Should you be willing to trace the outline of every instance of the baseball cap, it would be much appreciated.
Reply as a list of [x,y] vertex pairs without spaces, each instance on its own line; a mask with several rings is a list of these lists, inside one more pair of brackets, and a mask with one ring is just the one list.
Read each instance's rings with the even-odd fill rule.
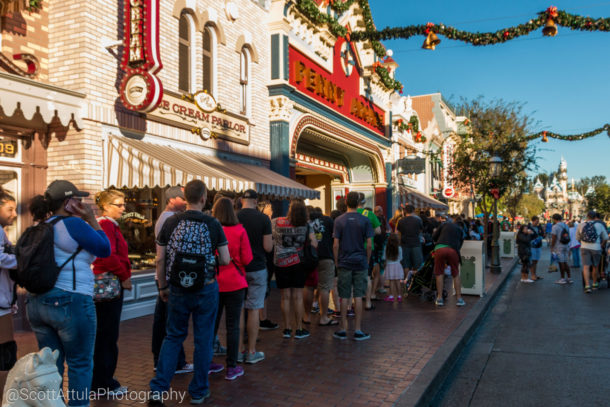
[[175,186],[168,188],[165,193],[166,198],[167,200],[175,198],[180,198],[184,200],[185,198],[182,188],[182,187],[178,186]]
[[257,199],[258,197],[258,195],[256,191],[252,189],[249,189],[245,191],[242,197],[244,199]]
[[78,190],[76,186],[72,183],[68,181],[64,180],[57,180],[49,184],[46,191],[46,195],[53,201],[58,200],[62,200],[66,198],[73,197],[85,197],[89,196],[89,192],[82,191]]

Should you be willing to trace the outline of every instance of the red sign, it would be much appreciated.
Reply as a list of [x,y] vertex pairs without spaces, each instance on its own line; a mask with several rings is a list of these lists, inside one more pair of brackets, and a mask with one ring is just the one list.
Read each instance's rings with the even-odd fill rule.
[[443,196],[446,198],[451,198],[455,196],[455,189],[452,187],[450,186],[443,189]]
[[333,54],[333,69],[332,73],[311,60],[291,45],[289,49],[290,70],[289,81],[298,90],[347,117],[381,135],[385,135],[385,112],[379,107],[364,97],[360,95],[360,75],[356,65],[355,51],[352,45],[343,38],[339,38],[335,44]]
[[125,73],[120,86],[120,97],[124,106],[131,110],[143,112],[149,112],[155,109],[162,99],[163,93],[162,84],[155,74],[159,72],[162,68],[159,49],[159,0],[125,0],[124,7],[124,29],[123,40],[124,46],[121,67]]

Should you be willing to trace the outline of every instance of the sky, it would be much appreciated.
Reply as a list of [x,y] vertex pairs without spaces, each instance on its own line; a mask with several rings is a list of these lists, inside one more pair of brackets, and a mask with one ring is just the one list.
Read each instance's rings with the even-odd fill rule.
[[[404,95],[417,95],[441,92],[447,100],[459,102],[460,98],[472,99],[482,95],[488,100],[500,99],[525,103],[524,111],[537,122],[534,131],[548,130],[561,134],[583,133],[610,123],[610,32],[579,32],[558,26],[558,34],[554,37],[543,37],[540,29],[522,37],[501,44],[477,47],[440,36],[442,42],[432,51],[422,49],[423,36],[382,42],[391,51],[399,67],[395,75],[404,86]],[[508,1],[470,0],[455,1],[451,0],[369,0],[374,22],[378,29],[431,22],[440,23],[473,32],[485,32],[518,25],[532,19],[552,5],[569,13],[593,17],[610,17],[610,1],[583,0],[579,1],[561,1],[515,0]],[[593,138],[573,142],[550,139],[548,143],[536,142],[539,169],[529,173],[556,171],[562,155],[567,160],[569,179],[603,175],[610,179],[610,138],[605,132]]]

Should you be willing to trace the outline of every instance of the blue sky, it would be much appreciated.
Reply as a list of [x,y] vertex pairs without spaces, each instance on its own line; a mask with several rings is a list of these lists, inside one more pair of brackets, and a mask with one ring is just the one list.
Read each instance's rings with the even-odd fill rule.
[[[397,78],[404,84],[404,94],[416,95],[440,92],[448,99],[458,101],[461,96],[470,99],[482,95],[489,99],[501,98],[507,101],[526,102],[525,111],[540,123],[534,130],[550,130],[563,134],[581,133],[610,123],[610,33],[572,31],[560,26],[556,37],[543,37],[540,30],[503,44],[475,47],[439,36],[442,42],[433,52],[421,49],[424,37],[417,36],[407,40],[383,41],[384,45],[394,52],[393,58],[399,63]],[[581,0],[575,1],[512,0],[507,2],[477,0],[461,1],[437,0],[416,1],[408,0],[369,0],[374,21],[378,29],[430,22],[441,23],[470,31],[493,31],[525,22],[552,5],[571,13],[593,17],[610,17],[610,1]],[[562,154],[568,162],[568,176],[576,178],[595,175],[604,175],[610,179],[610,138],[605,132],[591,139],[571,142],[550,139],[549,143],[537,142],[540,171],[556,170]]]

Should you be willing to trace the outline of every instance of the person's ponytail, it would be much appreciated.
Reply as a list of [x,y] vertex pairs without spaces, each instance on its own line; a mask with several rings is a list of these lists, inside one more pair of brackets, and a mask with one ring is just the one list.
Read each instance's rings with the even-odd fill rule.
[[48,195],[38,195],[32,198],[31,202],[30,200],[29,210],[32,215],[35,222],[40,222],[46,220],[49,216],[60,208],[63,203],[63,200],[56,200],[54,201],[49,199]]

